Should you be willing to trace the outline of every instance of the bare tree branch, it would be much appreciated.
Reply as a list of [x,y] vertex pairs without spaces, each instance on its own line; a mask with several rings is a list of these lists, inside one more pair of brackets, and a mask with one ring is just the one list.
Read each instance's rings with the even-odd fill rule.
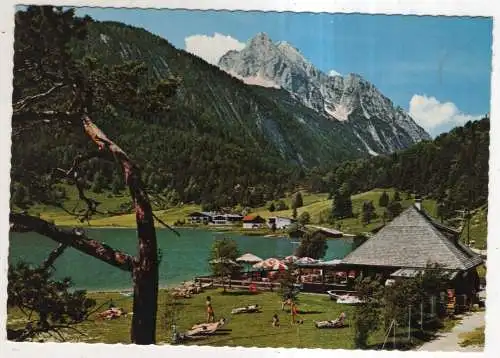
[[64,174],[64,176],[73,181],[78,191],[79,199],[85,202],[88,209],[77,214],[75,211],[72,212],[66,209],[61,205],[57,205],[72,216],[78,217],[79,221],[82,222],[87,221],[88,223],[94,213],[101,213],[96,209],[101,203],[93,199],[86,196],[85,193],[84,183],[79,179],[81,178],[79,168],[80,164],[85,161],[95,158],[103,158],[105,155],[105,153],[100,151],[98,152],[94,152],[87,155],[78,155],[73,161],[72,167],[67,170],[59,168],[56,169],[56,172],[60,172]]
[[109,264],[122,270],[130,272],[133,270],[134,258],[127,254],[112,248],[98,241],[86,237],[84,233],[75,229],[71,231],[61,229],[54,225],[42,219],[24,214],[14,213],[10,212],[11,231],[23,232],[32,231],[47,237],[59,243],[66,245]]
[[43,98],[46,97],[56,90],[66,85],[60,81],[59,83],[57,83],[52,87],[48,90],[44,92],[36,94],[37,95],[28,96],[21,100],[13,104],[13,108],[14,112],[19,112],[23,109],[29,104],[35,101]]
[[64,251],[68,246],[67,244],[63,243],[61,243],[57,248],[52,251],[51,252],[46,260],[42,263],[41,268],[45,270],[53,265],[55,261]]
[[153,211],[153,217],[161,224],[165,227],[169,229],[173,232],[178,236],[180,237],[180,233],[166,223],[164,222],[155,215]]

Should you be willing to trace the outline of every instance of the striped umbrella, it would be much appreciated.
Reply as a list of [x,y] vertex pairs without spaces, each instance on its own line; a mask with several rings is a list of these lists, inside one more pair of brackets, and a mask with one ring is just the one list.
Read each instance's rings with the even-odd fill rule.
[[283,262],[275,258],[269,258],[267,259],[262,261],[254,265],[253,264],[253,268],[261,269],[265,269],[270,270],[277,265],[281,264],[286,266]]
[[272,268],[272,270],[277,271],[283,271],[288,269],[287,265],[284,262],[280,261],[281,262],[277,262]]
[[308,257],[302,257],[295,262],[298,264],[312,264],[318,262],[318,260]]

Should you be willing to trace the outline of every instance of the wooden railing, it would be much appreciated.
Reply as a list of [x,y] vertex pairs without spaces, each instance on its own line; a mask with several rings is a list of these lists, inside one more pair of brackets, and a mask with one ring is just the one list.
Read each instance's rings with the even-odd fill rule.
[[206,276],[202,277],[196,277],[194,281],[203,284],[211,283],[215,287],[226,287],[236,289],[245,289],[250,290],[251,286],[254,286],[258,290],[265,290],[274,291],[280,289],[280,283],[274,282],[247,280],[223,279],[219,277],[213,277]]

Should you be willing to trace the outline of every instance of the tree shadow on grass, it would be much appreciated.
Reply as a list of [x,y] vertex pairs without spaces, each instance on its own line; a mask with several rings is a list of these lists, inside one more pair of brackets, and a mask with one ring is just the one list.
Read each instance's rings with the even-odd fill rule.
[[226,296],[254,296],[260,294],[260,292],[259,291],[255,292],[245,291],[228,291],[224,292],[221,292],[221,295]]
[[299,309],[299,315],[317,314],[322,314],[325,312],[321,311],[314,310],[304,311],[300,311]]
[[319,330],[332,331],[334,331],[339,330],[340,331],[344,329],[346,329],[350,327],[350,325],[349,324],[345,324],[341,327],[338,327],[334,328],[330,327],[320,328],[315,327]]
[[168,306],[185,306],[189,304],[185,302],[183,302],[177,301],[173,303],[169,303]]
[[218,330],[218,331],[212,334],[212,336],[225,336],[230,335],[232,330],[228,330],[222,331],[223,330]]
[[278,328],[276,332],[277,333],[269,333],[256,335],[244,336],[232,336],[228,338],[225,338],[214,340],[210,343],[217,343],[217,344],[229,341],[236,339],[245,339],[245,338],[249,339],[253,339],[265,337],[274,336],[281,336],[283,332],[280,332]]
[[384,347],[384,342],[376,342],[378,343],[368,345],[365,349],[370,350],[393,350],[406,351],[414,349],[422,343],[433,339],[435,336],[433,333],[424,331],[425,332],[416,331],[411,333],[411,341],[408,341],[406,332],[396,333],[396,343],[394,348],[393,336],[391,335],[388,337]]

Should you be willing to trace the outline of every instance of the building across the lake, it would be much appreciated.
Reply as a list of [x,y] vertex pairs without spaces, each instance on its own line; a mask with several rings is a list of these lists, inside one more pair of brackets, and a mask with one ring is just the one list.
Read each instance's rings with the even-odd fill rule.
[[320,232],[325,235],[329,237],[336,238],[341,238],[348,235],[344,235],[344,233],[340,231],[335,229],[329,228],[313,225],[309,225],[308,227],[312,228],[315,230]]
[[217,214],[212,217],[212,222],[211,220],[210,224],[219,225],[231,225],[239,223],[243,220],[243,216],[238,214]]
[[429,263],[440,265],[449,277],[449,287],[455,290],[456,297],[460,296],[468,302],[474,298],[479,289],[479,278],[476,268],[483,263],[482,258],[459,240],[460,233],[433,220],[421,207],[421,203],[417,201],[414,206],[410,207],[356,249],[346,256],[341,262],[341,266],[357,271],[362,276],[379,274],[386,279],[398,279],[415,276],[427,268]]
[[212,219],[213,213],[207,212],[193,212],[188,215],[191,224],[208,224]]
[[188,215],[191,224],[199,224],[222,225],[231,225],[240,223],[243,219],[243,216],[238,214],[226,214],[211,212],[195,212]]
[[268,227],[271,228],[274,226],[276,229],[280,230],[288,228],[290,225],[296,222],[296,220],[284,217],[272,217],[268,219]]
[[248,215],[243,218],[242,223],[243,221],[243,228],[248,229],[252,229],[261,228],[265,225],[266,221],[265,219],[258,215]]

